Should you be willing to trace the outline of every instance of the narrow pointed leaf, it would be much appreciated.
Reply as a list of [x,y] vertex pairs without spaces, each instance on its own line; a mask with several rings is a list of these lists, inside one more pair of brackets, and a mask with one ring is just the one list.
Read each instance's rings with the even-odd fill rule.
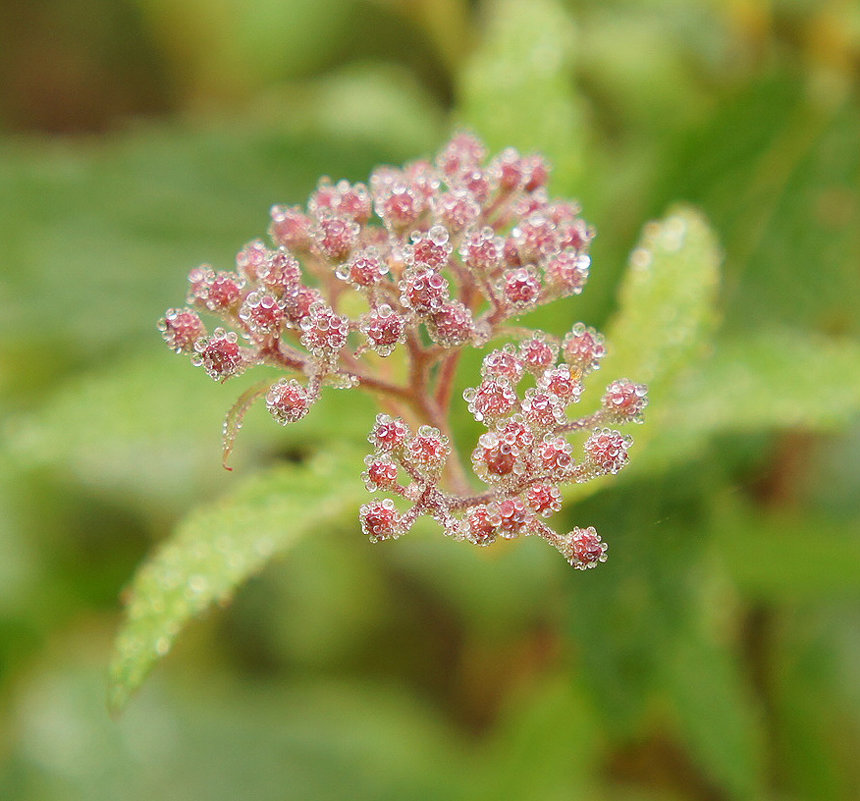
[[309,463],[280,467],[253,479],[222,502],[193,512],[139,570],[129,590],[125,620],[116,641],[110,669],[110,708],[119,711],[156,662],[167,653],[184,625],[212,604],[226,602],[238,586],[302,536],[313,533],[324,534],[327,528],[356,510],[362,492],[356,469],[361,457],[356,453],[344,451],[316,455]]
[[236,437],[241,429],[246,414],[255,401],[265,394],[271,385],[271,381],[266,380],[254,384],[242,393],[228,412],[223,423],[222,442],[222,466],[228,470],[232,470],[228,463]]

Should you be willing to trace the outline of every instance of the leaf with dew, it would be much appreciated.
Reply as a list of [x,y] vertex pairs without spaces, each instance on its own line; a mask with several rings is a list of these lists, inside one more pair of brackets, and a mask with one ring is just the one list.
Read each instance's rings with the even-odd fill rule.
[[226,602],[239,585],[306,534],[336,523],[357,509],[363,489],[353,476],[360,456],[345,449],[316,454],[306,463],[281,466],[254,478],[219,503],[193,511],[139,569],[127,593],[125,620],[116,641],[110,668],[109,706],[116,712],[122,708],[156,662],[165,656],[186,624],[212,604]]

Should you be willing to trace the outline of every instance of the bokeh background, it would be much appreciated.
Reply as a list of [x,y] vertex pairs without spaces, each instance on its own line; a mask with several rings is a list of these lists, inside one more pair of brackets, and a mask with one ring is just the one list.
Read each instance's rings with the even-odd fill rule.
[[[860,7],[851,0],[484,0],[2,0],[0,9],[0,798],[17,801],[476,799],[649,801],[848,800],[860,797],[860,430]],[[616,289],[642,225],[678,199],[697,205],[711,222],[724,252],[718,332],[692,370],[681,423],[653,409],[653,456],[565,511],[568,524],[595,523],[611,543],[609,563],[585,575],[572,572],[550,547],[528,540],[479,551],[424,531],[386,546],[368,547],[353,519],[310,535],[238,591],[233,603],[194,623],[117,721],[106,713],[106,665],[121,616],[120,592],[145,556],[193,506],[210,502],[269,464],[302,461],[340,438],[361,437],[337,398],[289,432],[253,413],[238,442],[233,475],[220,469],[220,421],[238,391],[215,385],[164,350],[153,325],[164,309],[182,302],[186,270],[207,260],[226,269],[241,244],[264,233],[270,204],[303,202],[321,174],[364,181],[374,165],[429,155],[459,122],[471,125],[493,145],[542,149],[555,165],[553,193],[578,197],[598,232],[591,285],[551,326],[582,319],[600,328],[616,309]]]

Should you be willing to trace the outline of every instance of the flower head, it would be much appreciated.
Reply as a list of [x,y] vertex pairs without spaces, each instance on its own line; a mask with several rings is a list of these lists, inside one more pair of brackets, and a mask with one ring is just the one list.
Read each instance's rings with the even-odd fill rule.
[[[606,546],[592,527],[559,535],[544,521],[562,508],[562,486],[617,472],[627,464],[631,438],[611,427],[641,421],[648,394],[644,385],[623,378],[610,382],[598,410],[576,419],[569,412],[580,401],[587,376],[599,367],[606,351],[602,335],[578,322],[563,336],[519,326],[517,319],[537,307],[582,293],[592,268],[588,250],[595,233],[573,201],[551,198],[547,189],[550,167],[543,157],[508,148],[492,158],[476,135],[460,131],[432,158],[375,170],[366,184],[321,179],[305,206],[273,205],[270,211],[270,244],[255,238],[236,254],[234,271],[220,271],[207,264],[192,269],[188,278],[187,306],[168,310],[158,325],[167,346],[223,382],[256,365],[276,366],[287,374],[263,391],[267,410],[280,425],[300,423],[326,387],[356,387],[373,393],[383,405],[368,438],[372,446],[362,477],[369,492],[398,496],[373,499],[360,509],[361,528],[373,542],[400,537],[421,514],[434,518],[450,536],[480,545],[533,533],[553,543],[575,568],[591,567],[606,559]],[[491,342],[481,360],[480,375],[463,379],[465,404],[484,429],[470,454],[473,472],[487,490],[474,493],[451,434],[450,416],[461,351]],[[588,432],[581,455],[567,438],[580,431]],[[200,315],[216,318],[211,334]]]

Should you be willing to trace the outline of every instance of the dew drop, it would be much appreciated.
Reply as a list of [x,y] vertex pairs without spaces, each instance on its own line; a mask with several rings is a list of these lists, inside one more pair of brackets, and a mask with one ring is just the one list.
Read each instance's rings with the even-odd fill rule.
[[646,270],[651,266],[652,260],[652,255],[650,251],[644,248],[638,248],[633,251],[630,260],[631,266],[635,269],[642,271]]
[[433,225],[428,232],[428,236],[431,242],[438,246],[442,246],[449,241],[449,234],[446,228],[441,225]]

